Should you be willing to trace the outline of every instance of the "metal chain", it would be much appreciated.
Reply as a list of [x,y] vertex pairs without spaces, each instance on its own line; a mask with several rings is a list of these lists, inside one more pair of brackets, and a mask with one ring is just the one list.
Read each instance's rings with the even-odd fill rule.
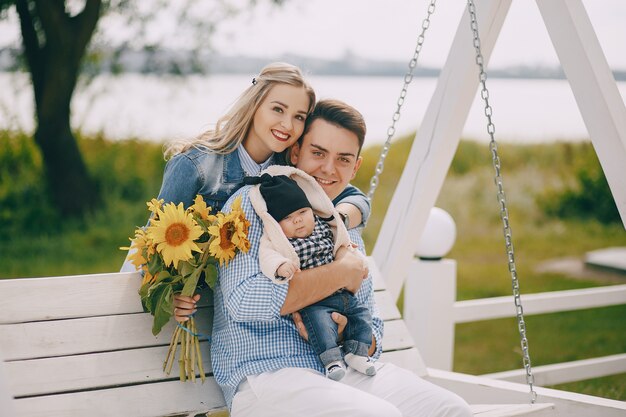
[[473,44],[476,51],[476,63],[479,68],[479,78],[481,85],[481,96],[485,104],[485,115],[487,119],[487,131],[490,136],[490,148],[492,155],[492,161],[495,172],[494,180],[497,187],[497,198],[500,204],[500,215],[502,220],[509,270],[511,275],[512,287],[521,346],[523,354],[523,363],[526,373],[526,380],[530,389],[531,403],[535,403],[537,395],[534,389],[534,377],[532,373],[528,340],[526,334],[526,328],[520,294],[519,282],[515,263],[514,250],[512,240],[512,233],[504,190],[501,172],[501,163],[494,135],[495,127],[492,121],[492,108],[489,103],[489,93],[486,86],[486,74],[484,66],[484,60],[481,51],[481,44],[479,36],[475,5],[473,0],[468,0],[468,9],[470,16],[473,35]]
[[417,41],[413,56],[408,64],[409,70],[405,73],[403,86],[397,101],[397,107],[393,115],[391,124],[387,131],[387,138],[382,148],[379,159],[375,169],[375,172],[370,181],[370,187],[367,196],[371,202],[379,183],[379,177],[384,169],[384,162],[391,146],[391,140],[395,133],[395,123],[399,120],[401,109],[405,101],[408,87],[413,78],[413,72],[416,65],[425,38],[424,37],[426,31],[430,25],[430,19],[435,9],[436,0],[431,0],[427,10],[427,17],[423,20],[421,33],[417,36]]

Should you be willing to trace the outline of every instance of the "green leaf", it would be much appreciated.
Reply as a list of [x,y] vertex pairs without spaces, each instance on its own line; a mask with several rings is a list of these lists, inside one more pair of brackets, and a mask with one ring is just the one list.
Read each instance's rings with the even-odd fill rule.
[[141,301],[144,312],[151,312],[148,294],[150,289],[151,283],[147,282],[147,283],[143,284],[139,290],[138,292],[140,296]]
[[155,254],[148,262],[148,270],[150,274],[154,276],[155,275],[160,271],[165,269],[164,265],[160,255]]
[[185,296],[193,296],[196,290],[200,273],[200,270],[194,270],[192,274],[185,279],[185,283],[183,288],[181,294]]
[[145,284],[148,286],[147,291],[145,298],[145,305],[147,310],[153,315],[154,315],[156,303],[156,300],[159,294],[162,289],[166,284],[164,283],[160,283],[156,284],[152,283],[153,284]]
[[169,282],[172,284],[177,284],[183,281],[183,276],[179,275],[176,275],[170,278],[172,279]]
[[155,336],[159,333],[164,325],[168,323],[173,313],[173,293],[170,285],[161,285],[155,292],[154,313],[154,318],[152,332]]
[[171,274],[168,271],[164,270],[160,272],[159,272],[155,281],[155,283],[159,283],[169,278],[171,278]]
[[205,275],[204,279],[208,286],[213,290],[217,282],[218,274],[216,266],[212,264],[208,264],[205,269],[204,271]]
[[204,232],[205,231],[209,228],[208,227],[205,221],[201,216],[196,213],[194,215],[194,219],[199,226],[203,228]]
[[195,269],[193,265],[192,265],[187,261],[181,261],[179,264],[179,270],[180,274],[184,277],[191,275],[194,271]]

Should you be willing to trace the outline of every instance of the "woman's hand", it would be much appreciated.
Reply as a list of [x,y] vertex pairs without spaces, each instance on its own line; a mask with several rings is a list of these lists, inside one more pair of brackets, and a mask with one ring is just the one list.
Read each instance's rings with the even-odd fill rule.
[[196,294],[192,297],[183,296],[179,294],[174,296],[174,317],[176,321],[180,323],[185,322],[189,320],[189,316],[193,314],[197,311],[196,304],[200,298],[200,294]]
[[[347,324],[347,318],[343,315],[336,312],[333,312],[331,316],[333,320],[338,326],[338,338],[340,342],[343,338],[343,332]],[[301,316],[299,312],[293,312],[292,317],[301,337],[308,341],[308,333],[304,324]]]

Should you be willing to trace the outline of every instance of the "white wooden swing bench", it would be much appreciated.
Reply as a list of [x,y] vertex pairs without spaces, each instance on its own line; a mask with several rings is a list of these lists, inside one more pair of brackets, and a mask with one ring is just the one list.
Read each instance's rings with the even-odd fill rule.
[[[205,383],[179,382],[176,365],[169,377],[163,373],[162,367],[173,326],[172,322],[155,338],[151,333],[152,316],[143,312],[137,293],[141,279],[137,273],[112,273],[106,274],[0,280],[0,356],[4,359],[0,364],[0,417],[47,417],[120,416],[130,417],[167,416],[228,416],[222,393],[212,377],[208,376]],[[399,312],[375,270],[373,270],[376,287],[376,299],[385,322],[384,351],[382,360],[395,363],[424,376],[428,373]],[[548,416],[553,408],[551,404],[516,404],[512,405],[473,405],[476,416],[486,417],[522,415]],[[197,318],[201,333],[209,333],[213,309],[205,304]],[[206,341],[202,344],[207,375],[211,371],[209,347]],[[205,301],[212,298],[208,291],[203,297]]]

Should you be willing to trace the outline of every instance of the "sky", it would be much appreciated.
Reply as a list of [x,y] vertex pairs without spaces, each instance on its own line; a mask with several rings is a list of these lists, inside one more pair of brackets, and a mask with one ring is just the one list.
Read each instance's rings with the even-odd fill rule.
[[[257,6],[249,7],[250,0],[229,0],[226,4],[237,6],[245,11],[236,17],[222,21],[212,38],[216,51],[231,55],[252,55],[270,60],[287,53],[324,58],[339,58],[349,52],[365,58],[406,62],[411,58],[430,0],[288,0],[280,7],[267,0],[257,0]],[[558,60],[534,0],[513,0],[490,61],[491,69],[519,65],[538,66],[557,66]],[[626,71],[626,0],[582,0],[591,20],[610,67]],[[444,63],[466,4],[464,0],[438,0],[420,57],[420,66],[441,67]],[[19,36],[18,27],[14,19],[0,21],[0,47],[7,40]],[[156,25],[164,39],[174,38],[183,28],[164,23]],[[212,13],[216,7],[215,0],[210,0],[199,13]],[[118,25],[109,31],[124,32],[123,26]],[[69,3],[80,3],[80,0],[68,0]],[[145,0],[145,4],[152,4],[149,0]]]
[[[294,53],[325,58],[338,58],[350,52],[359,56],[377,59],[406,61],[410,59],[429,4],[428,0],[313,0],[303,1],[289,0],[281,7],[272,6],[266,1],[220,26],[213,39],[217,50],[223,53],[252,55],[271,59],[284,53]],[[558,59],[552,45],[535,1],[531,0],[513,0],[491,59],[490,66],[496,68],[518,65],[558,65]],[[626,70],[626,0],[582,0],[611,68]],[[440,67],[444,63],[466,3],[461,0],[438,0],[420,57],[421,65]]]

